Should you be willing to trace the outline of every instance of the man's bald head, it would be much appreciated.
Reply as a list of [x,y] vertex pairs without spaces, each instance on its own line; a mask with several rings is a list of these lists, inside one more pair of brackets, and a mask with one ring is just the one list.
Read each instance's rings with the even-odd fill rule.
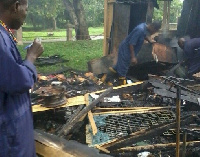
[[3,10],[8,10],[10,6],[11,6],[18,1],[18,2],[23,4],[28,2],[26,1],[28,0],[0,0],[0,5]]
[[179,46],[182,50],[184,48],[185,40],[185,38],[179,38],[178,43]]

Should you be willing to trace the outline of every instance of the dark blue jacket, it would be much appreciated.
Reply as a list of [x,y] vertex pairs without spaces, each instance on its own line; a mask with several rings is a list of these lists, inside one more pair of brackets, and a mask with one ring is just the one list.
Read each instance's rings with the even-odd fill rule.
[[187,56],[188,66],[188,74],[191,75],[195,73],[200,71],[200,38],[195,38],[187,40],[186,40],[184,44],[184,51],[186,58]]
[[34,84],[37,75],[35,67],[32,63],[27,60],[23,61],[17,48],[15,43],[9,33],[0,25],[0,157],[34,157],[35,155],[34,139],[33,134],[33,122],[29,90]]

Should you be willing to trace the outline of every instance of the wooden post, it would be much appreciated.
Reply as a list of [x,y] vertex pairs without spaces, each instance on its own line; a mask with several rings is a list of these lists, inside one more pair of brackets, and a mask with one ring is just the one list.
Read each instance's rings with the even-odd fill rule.
[[165,30],[169,30],[169,26],[170,14],[170,8],[171,2],[169,1],[164,1],[163,12],[163,22],[162,29]]
[[107,17],[108,17],[107,13],[108,15],[108,2],[107,1],[109,0],[104,0],[104,34],[103,49],[103,55],[105,56],[106,55],[108,50],[107,45],[108,42],[107,37],[107,27],[108,21],[107,23],[108,19]]
[[177,91],[176,104],[176,157],[180,157],[180,113],[181,99],[181,89],[178,85],[177,87]]
[[115,0],[104,0],[104,33],[103,48],[103,54],[104,56],[108,55],[109,47],[110,36],[111,28],[113,20],[113,4],[117,1]]
[[66,32],[67,40],[68,41],[72,40],[72,31],[73,25],[69,24],[67,24],[67,28]]
[[16,44],[21,45],[23,45],[22,34],[22,27],[19,28],[19,29],[14,32],[16,33],[14,33],[17,39],[18,43]]

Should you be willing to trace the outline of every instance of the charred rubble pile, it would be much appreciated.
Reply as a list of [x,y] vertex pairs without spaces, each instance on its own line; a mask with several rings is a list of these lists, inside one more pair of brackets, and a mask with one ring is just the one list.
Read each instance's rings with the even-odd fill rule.
[[[177,149],[180,152],[181,156],[200,156],[200,127],[200,99],[200,88],[198,85],[198,80],[192,80],[173,77],[150,75],[148,80],[115,87],[109,87],[102,83],[100,79],[96,77],[91,73],[84,73],[71,71],[71,76],[66,78],[63,74],[59,74],[44,76],[38,76],[38,82],[31,93],[32,99],[34,118],[34,126],[38,136],[41,131],[52,140],[50,143],[54,143],[56,138],[66,140],[64,145],[73,140],[77,142],[99,150],[101,154],[88,156],[101,156],[105,155],[119,157],[144,155],[149,156],[160,157],[175,156]],[[45,140],[35,139],[41,144],[48,145]],[[40,153],[44,155],[41,151],[36,143],[36,149]],[[94,151],[88,150],[85,156]],[[75,155],[76,153],[65,150]],[[48,146],[53,149],[56,146]],[[181,123],[178,128],[177,123]],[[180,145],[177,147],[177,143]]]

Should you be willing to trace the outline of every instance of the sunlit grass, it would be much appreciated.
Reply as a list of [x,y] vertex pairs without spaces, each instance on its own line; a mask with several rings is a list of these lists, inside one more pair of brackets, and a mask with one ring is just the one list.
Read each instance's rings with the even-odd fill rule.
[[[65,29],[58,29],[54,31],[50,30],[46,30],[34,31],[23,31],[23,41],[28,41],[32,40],[37,37],[39,37],[43,39],[51,39],[66,38],[66,36],[67,34]],[[103,27],[94,27],[96,28],[90,27],[89,30],[89,35],[103,35],[103,29],[104,31]],[[53,36],[48,36],[48,32],[53,32]],[[75,36],[75,31],[73,28],[72,35],[73,36]]]
[[[69,62],[60,63],[55,65],[47,66],[43,66],[37,67],[38,71],[43,73],[47,73],[52,72],[56,70],[61,69],[61,67],[68,67],[74,69],[83,71],[87,71],[88,67],[86,63],[92,59],[98,58],[103,56],[103,40],[86,40],[84,41],[75,41],[59,42],[55,42],[43,43],[44,48],[45,50],[43,54],[41,55],[44,57],[56,55],[60,55],[64,59],[69,60]],[[23,57],[24,57],[26,53],[24,49],[25,45],[26,44],[23,45],[18,47]]]

